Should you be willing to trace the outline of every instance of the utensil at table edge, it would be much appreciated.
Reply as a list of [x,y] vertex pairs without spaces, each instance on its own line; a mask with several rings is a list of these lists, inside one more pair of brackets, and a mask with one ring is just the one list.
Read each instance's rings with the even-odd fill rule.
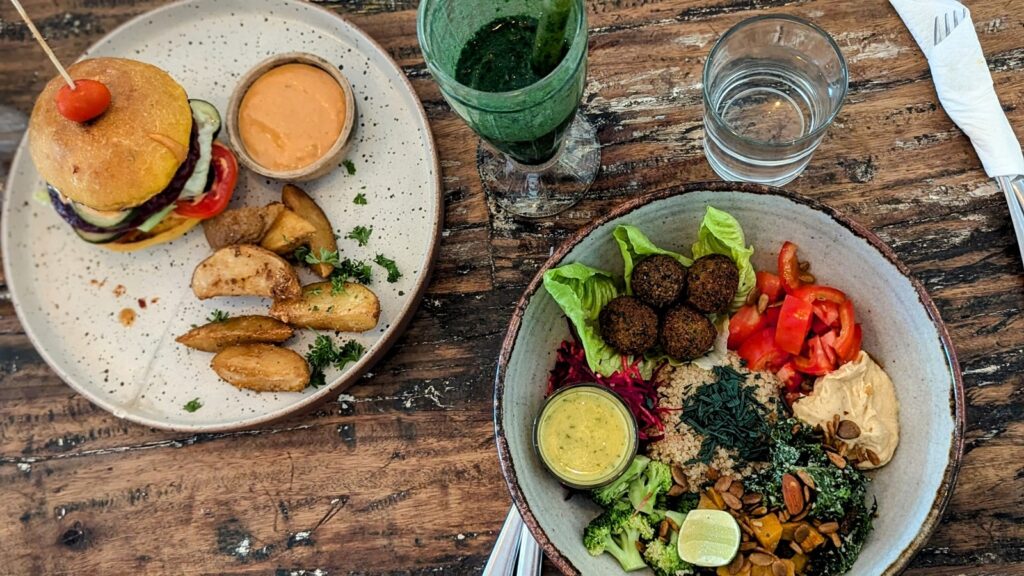
[[533,537],[527,526],[523,525],[520,530],[521,534],[515,576],[540,576],[542,563],[542,555],[540,547],[538,543]]
[[507,515],[487,563],[484,568],[481,576],[512,576],[520,546],[520,540],[523,534],[524,524],[517,508],[513,504]]
[[[995,179],[1007,202],[1021,257],[1024,264],[1024,176],[1020,175],[996,176]],[[936,17],[934,21],[934,45],[937,46],[951,34],[960,24],[968,19],[967,8],[961,8]]]

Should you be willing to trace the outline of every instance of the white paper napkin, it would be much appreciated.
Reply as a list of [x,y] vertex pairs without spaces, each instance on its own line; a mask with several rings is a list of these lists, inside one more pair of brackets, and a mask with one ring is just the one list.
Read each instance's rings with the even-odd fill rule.
[[934,45],[935,17],[966,9],[962,4],[953,0],[890,0],[928,60],[940,102],[951,119],[968,135],[988,175],[992,177],[1024,174],[1024,156],[1019,143],[1002,109],[994,89],[991,76],[969,12],[966,21],[962,21],[938,46]]

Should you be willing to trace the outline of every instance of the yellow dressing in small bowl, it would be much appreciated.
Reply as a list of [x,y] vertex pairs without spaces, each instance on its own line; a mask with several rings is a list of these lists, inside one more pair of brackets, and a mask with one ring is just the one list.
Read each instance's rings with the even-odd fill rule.
[[637,437],[635,420],[621,399],[607,388],[595,385],[577,385],[559,390],[547,400],[537,420],[535,428],[535,442],[539,455],[548,469],[565,484],[578,488],[593,488],[609,483],[627,468],[637,449]]

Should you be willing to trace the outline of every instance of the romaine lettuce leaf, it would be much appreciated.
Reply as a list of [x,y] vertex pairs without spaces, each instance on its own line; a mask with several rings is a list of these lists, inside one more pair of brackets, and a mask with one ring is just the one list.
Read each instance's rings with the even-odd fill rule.
[[680,262],[683,266],[688,267],[693,263],[690,259],[680,254],[659,248],[652,243],[644,233],[634,226],[620,225],[613,231],[613,236],[619,247],[624,263],[624,276],[626,288],[626,294],[632,295],[631,284],[631,275],[635,264],[647,256],[658,254],[670,256]]
[[622,367],[620,354],[601,338],[598,319],[600,311],[605,305],[619,294],[617,283],[611,275],[578,263],[573,263],[549,270],[544,275],[543,281],[545,288],[574,325],[581,343],[585,350],[589,367],[595,372],[608,376]]
[[721,254],[732,258],[739,270],[740,279],[737,292],[729,309],[730,313],[739,309],[744,303],[749,293],[756,284],[756,274],[751,261],[754,251],[753,246],[746,247],[744,233],[738,221],[727,212],[708,206],[706,213],[698,232],[698,239],[692,248],[694,259],[710,254]]

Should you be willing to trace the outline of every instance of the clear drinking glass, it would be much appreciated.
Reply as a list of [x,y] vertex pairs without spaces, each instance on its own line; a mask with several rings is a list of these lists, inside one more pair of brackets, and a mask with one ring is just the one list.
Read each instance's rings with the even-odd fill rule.
[[795,179],[805,167],[840,109],[848,91],[848,68],[838,46],[824,30],[802,19],[781,15],[756,17],[741,22],[727,32],[713,47],[704,68],[703,85],[705,153],[713,169],[724,180],[753,182],[781,186]]
[[[478,167],[483,186],[503,209],[520,216],[539,217],[556,214],[578,202],[596,178],[600,165],[600,150],[593,126],[577,111],[583,94],[587,68],[587,26],[584,0],[423,0],[418,9],[418,35],[425,62],[451,107],[483,139],[478,152]],[[537,68],[519,68],[523,62],[508,54],[524,54],[527,61],[532,50],[549,50],[549,70],[537,75],[534,82],[512,89],[504,89]],[[518,29],[520,34],[495,36],[511,30]],[[492,31],[485,43],[479,39]]]

